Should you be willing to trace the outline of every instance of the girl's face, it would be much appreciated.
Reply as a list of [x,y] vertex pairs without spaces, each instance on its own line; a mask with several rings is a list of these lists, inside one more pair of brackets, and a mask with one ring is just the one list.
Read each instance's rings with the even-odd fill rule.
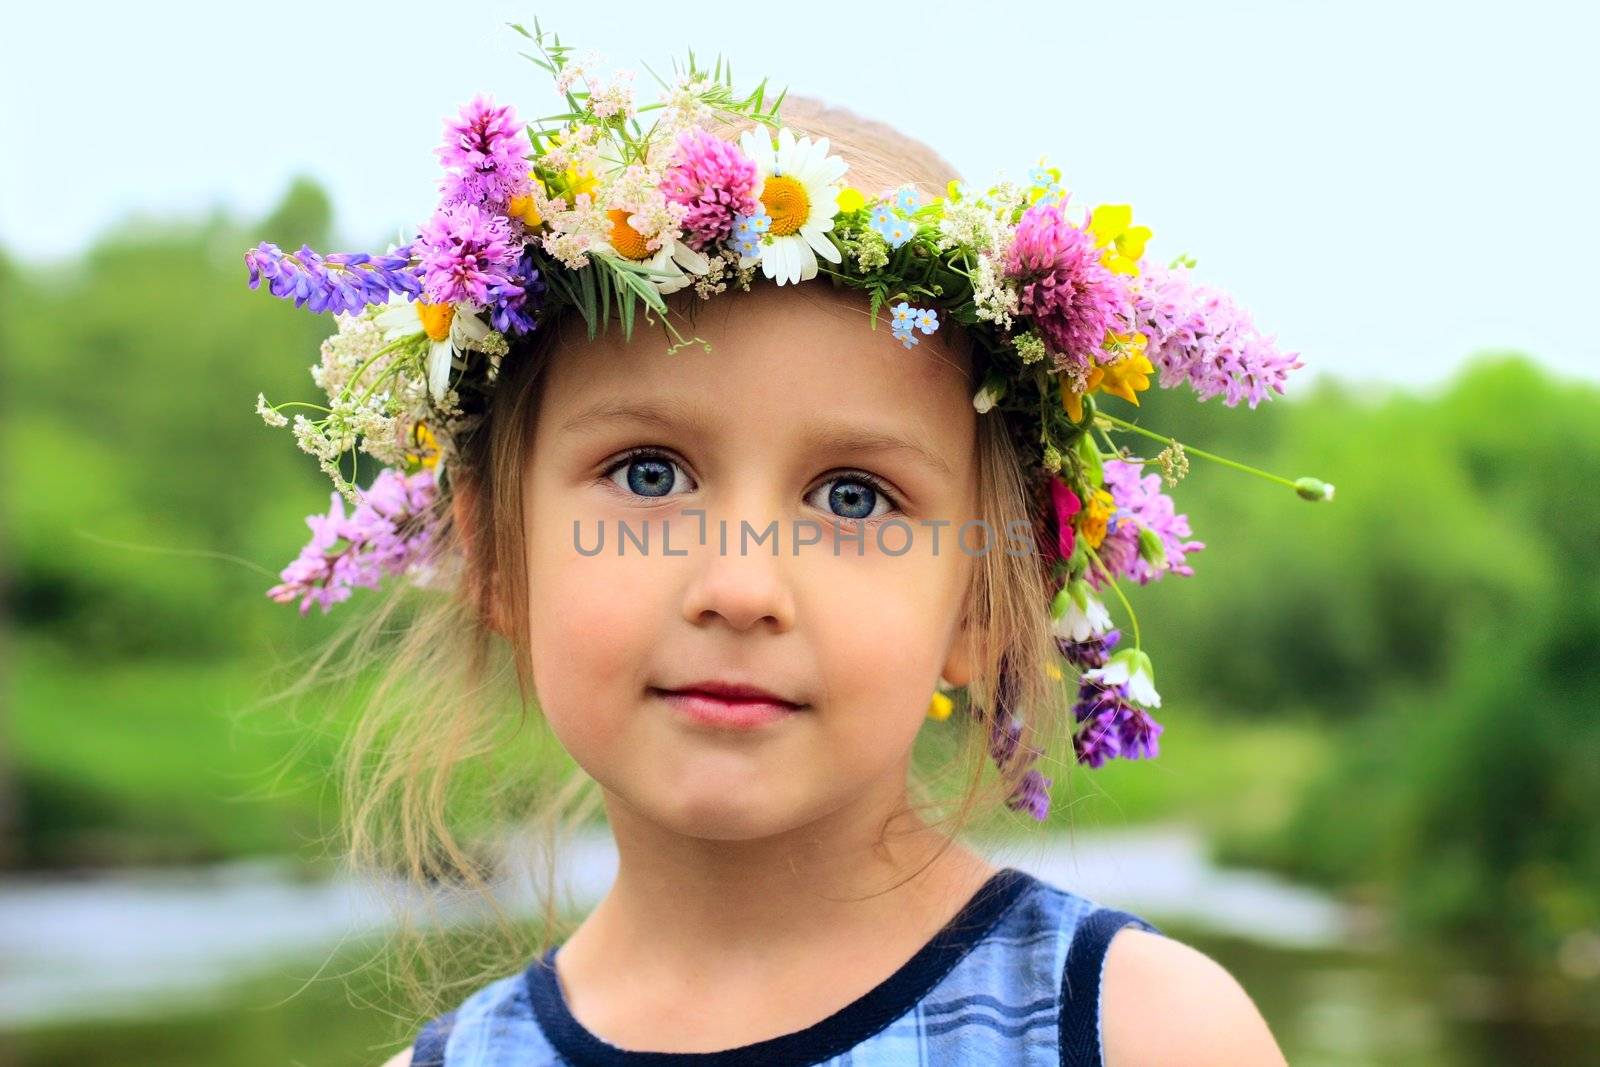
[[[773,836],[860,803],[893,805],[903,793],[910,752],[938,677],[963,685],[969,672],[959,627],[974,556],[956,543],[961,523],[976,516],[975,419],[965,358],[939,332],[908,351],[881,321],[873,332],[856,297],[820,284],[803,293],[758,283],[749,293],[729,292],[700,308],[694,331],[714,347],[689,346],[667,356],[662,331],[638,321],[631,343],[612,332],[588,342],[579,327],[552,353],[524,480],[533,670],[538,699],[559,740],[614,801],[662,828],[703,839],[744,840]],[[753,728],[706,724],[664,693],[709,681],[754,685],[802,707]]]

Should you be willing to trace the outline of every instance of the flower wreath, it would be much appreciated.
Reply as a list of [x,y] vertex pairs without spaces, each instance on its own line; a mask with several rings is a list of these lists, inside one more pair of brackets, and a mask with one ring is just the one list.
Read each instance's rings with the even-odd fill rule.
[[[974,409],[1003,412],[1029,430],[1037,449],[1024,463],[1043,510],[1044,548],[1055,590],[1050,609],[1061,658],[1079,672],[1073,745],[1077,762],[1096,768],[1112,757],[1154,757],[1162,727],[1148,712],[1161,703],[1134,614],[1119,584],[1194,573],[1185,556],[1204,547],[1160,488],[1184,477],[1190,453],[1261,475],[1311,500],[1332,499],[1333,487],[1314,478],[1285,479],[1201,452],[1100,409],[1100,394],[1137,404],[1151,381],[1254,408],[1302,363],[1261,333],[1228,294],[1192,279],[1192,258],[1156,265],[1144,255],[1151,233],[1124,204],[1073,210],[1057,169],[1039,162],[1024,185],[1002,180],[977,193],[958,181],[926,203],[910,185],[870,195],[842,183],[849,167],[822,138],[799,137],[777,120],[783,94],[766,105],[766,82],[738,98],[726,63],[702,70],[692,55],[656,104],[636,105],[629,71],[604,80],[592,53],[579,57],[535,22],[530,59],[551,74],[568,110],[524,126],[511,108],[478,95],[446,123],[439,207],[410,242],[379,255],[286,252],[266,242],[244,254],[251,285],[337,320],[311,373],[328,404],[256,402],[268,425],[289,425],[284,407],[312,409],[293,418],[293,434],[335,483],[329,513],[306,518],[313,536],[268,594],[276,601],[328,608],[391,574],[430,574],[433,524],[458,444],[485,418],[483,404],[513,343],[570,306],[584,317],[591,337],[615,315],[630,337],[639,307],[666,331],[669,352],[702,340],[678,332],[662,297],[690,287],[702,300],[762,276],[784,286],[825,276],[870,295],[872,329],[886,308],[893,336],[909,348],[951,320],[963,327],[988,358]],[[1043,753],[1022,741],[1022,722],[1001,705],[989,715],[989,754],[1015,784],[1008,805],[1045,819],[1052,781],[1033,766]],[[340,461],[358,447],[385,466],[366,490],[344,477]],[[1118,430],[1140,434],[1165,446],[1152,461],[1126,455],[1108,437]],[[1125,647],[1100,594],[1110,588],[1134,625],[1134,643]],[[947,719],[954,705],[942,681],[927,714]],[[712,132],[726,120],[755,121],[735,142]]]

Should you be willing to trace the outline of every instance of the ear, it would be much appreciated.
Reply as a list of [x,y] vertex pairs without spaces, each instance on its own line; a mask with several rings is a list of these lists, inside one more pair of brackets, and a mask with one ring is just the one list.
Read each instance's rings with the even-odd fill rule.
[[941,679],[953,688],[959,688],[967,685],[971,682],[973,673],[973,659],[969,645],[971,636],[969,626],[969,617],[964,613],[960,624],[953,635],[941,673]]
[[489,603],[479,605],[487,614],[486,624],[490,630],[504,637],[509,637],[509,630],[501,616],[501,607],[473,554],[480,520],[479,497],[475,487],[464,478],[451,484],[452,517],[465,558],[467,583],[474,597],[486,597]]

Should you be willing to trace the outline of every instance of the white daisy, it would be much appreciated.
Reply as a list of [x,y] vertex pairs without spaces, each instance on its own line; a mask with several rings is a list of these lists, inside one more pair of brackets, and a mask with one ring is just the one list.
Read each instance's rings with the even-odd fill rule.
[[429,394],[436,401],[444,399],[454,355],[478,344],[492,331],[478,316],[479,307],[469,302],[458,304],[431,304],[421,300],[411,301],[402,294],[393,293],[383,310],[373,316],[389,341],[421,333],[428,337],[427,373]]
[[660,248],[652,253],[647,246],[647,238],[632,225],[633,216],[624,209],[610,209],[607,213],[612,225],[607,239],[598,240],[591,246],[594,251],[606,252],[652,270],[668,272],[668,277],[650,276],[649,279],[662,294],[674,293],[690,284],[692,275],[704,275],[711,266],[706,257],[691,248],[680,239],[664,240]]
[[765,130],[749,130],[740,136],[740,148],[756,165],[761,200],[772,221],[757,254],[741,256],[740,267],[748,267],[759,261],[764,275],[780,284],[813,279],[818,272],[817,254],[835,264],[841,261],[840,253],[826,234],[833,228],[842,178],[848,166],[840,157],[828,155],[829,140],[824,137],[813,142],[809,136],[796,139],[791,129],[780,128],[776,147]]

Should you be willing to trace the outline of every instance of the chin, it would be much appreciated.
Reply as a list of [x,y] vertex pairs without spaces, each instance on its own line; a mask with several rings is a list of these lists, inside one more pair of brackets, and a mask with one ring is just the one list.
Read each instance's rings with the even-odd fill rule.
[[807,799],[795,786],[793,779],[780,773],[769,776],[716,774],[707,769],[695,775],[674,776],[670,781],[652,781],[643,789],[623,790],[621,798],[640,817],[666,831],[686,837],[730,842],[759,840],[787,832],[815,818],[818,798]]

